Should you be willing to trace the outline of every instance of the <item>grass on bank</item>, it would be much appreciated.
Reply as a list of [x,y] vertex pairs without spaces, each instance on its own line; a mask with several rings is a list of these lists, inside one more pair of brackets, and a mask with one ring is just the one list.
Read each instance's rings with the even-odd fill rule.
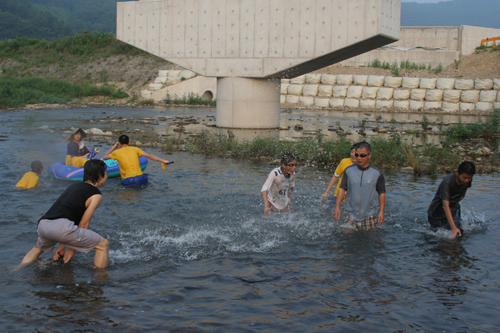
[[[152,73],[152,69],[162,66],[168,66],[169,62],[116,39],[112,33],[102,32],[90,32],[68,37],[59,38],[51,41],[29,38],[19,38],[0,41],[0,63],[2,75],[14,77],[42,77],[46,78],[57,77],[73,82],[79,82],[104,83],[110,81],[129,82],[129,85],[137,85]],[[140,71],[134,71],[138,66]]]
[[171,96],[167,92],[167,94],[166,98],[162,100],[165,104],[174,105],[206,105],[215,107],[216,105],[216,100],[214,99],[210,100],[205,98],[204,97],[194,93],[190,93],[181,97],[176,96],[178,95]]
[[444,132],[448,142],[463,142],[464,140],[477,139],[483,139],[487,142],[495,143],[495,142],[500,136],[500,109],[495,109],[492,113],[485,116],[484,119],[480,119],[477,123],[471,123],[465,124],[461,123],[448,127]]
[[378,59],[376,59],[368,65],[368,67],[379,68],[391,70],[394,76],[402,76],[400,71],[421,70],[427,70],[436,74],[440,73],[443,69],[443,67],[440,63],[436,68],[432,68],[430,64],[427,66],[424,64],[416,64],[415,62],[411,63],[409,60],[403,61],[399,64],[395,62],[391,64],[388,62],[382,62]]
[[129,97],[122,89],[116,90],[113,86],[107,85],[98,86],[87,84],[82,84],[72,83],[57,79],[27,78],[0,77],[0,108],[17,107],[22,107],[28,104],[48,103],[49,104],[64,104],[78,98],[96,96],[104,96],[119,99]]
[[83,33],[75,36],[63,37],[49,41],[40,39],[21,37],[14,39],[0,41],[0,60],[11,59],[19,61],[27,61],[27,57],[32,56],[39,56],[36,60],[39,64],[52,64],[61,61],[66,61],[69,55],[76,57],[81,61],[89,60],[93,57],[103,57],[126,54],[131,56],[148,53],[116,39],[113,33],[101,32],[95,32]]
[[[471,144],[467,140],[480,139],[494,151],[498,146],[496,140],[500,135],[500,110],[496,110],[491,114],[486,116],[475,124],[459,124],[451,126],[444,132],[443,143],[442,147],[431,144],[417,146],[403,140],[400,134],[394,130],[388,139],[380,137],[374,137],[368,140],[372,147],[372,154],[371,163],[380,169],[391,170],[398,170],[404,167],[411,167],[417,175],[427,174],[434,177],[443,172],[453,172],[462,161],[463,156],[448,147],[453,144],[465,142]],[[241,141],[231,136],[217,135],[205,130],[184,144],[185,149],[193,153],[199,153],[208,157],[225,158],[232,158],[248,160],[272,160],[279,159],[285,152],[292,152],[300,163],[333,169],[344,158],[350,156],[350,148],[354,142],[344,137],[337,140],[329,139],[320,131],[317,135],[301,138],[297,142],[281,141],[271,138],[256,138],[250,141],[246,140]],[[173,138],[166,144],[169,150],[173,149],[180,143],[180,138]],[[476,157],[474,152],[470,152],[469,158]],[[492,159],[498,158],[493,155]]]
[[[193,153],[199,153],[209,157],[246,159],[251,160],[272,160],[279,159],[285,152],[291,152],[296,156],[299,163],[333,169],[344,158],[350,156],[350,148],[354,142],[346,138],[336,140],[326,139],[321,133],[312,137],[305,137],[296,142],[281,141],[271,138],[256,138],[250,141],[244,140],[240,141],[234,138],[223,135],[216,135],[207,131],[204,131],[185,145],[187,150]],[[420,148],[415,147],[408,143],[403,142],[397,134],[388,139],[377,137],[368,141],[372,146],[372,154],[371,163],[381,169],[390,170],[398,170],[404,167],[412,167],[417,175],[424,174],[435,176],[441,172],[452,172],[461,161],[459,156],[448,149],[442,149],[430,144]]]

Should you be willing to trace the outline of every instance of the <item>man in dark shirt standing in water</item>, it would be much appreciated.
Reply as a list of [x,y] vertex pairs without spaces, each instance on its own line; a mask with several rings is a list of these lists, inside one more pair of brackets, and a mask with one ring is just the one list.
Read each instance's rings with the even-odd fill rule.
[[[108,264],[109,242],[98,234],[88,229],[92,216],[101,203],[103,198],[98,188],[104,186],[107,179],[106,164],[100,160],[90,160],[85,163],[83,181],[69,186],[47,212],[39,221],[37,229],[38,236],[37,243],[26,255],[21,264],[31,264],[44,252],[52,251],[57,243],[61,244],[53,256],[54,261],[62,257],[64,263],[69,263],[76,251],[87,253],[94,249],[96,250],[94,263],[97,268],[105,268]],[[64,250],[67,245],[68,249]]]
[[440,184],[434,197],[428,209],[428,222],[432,228],[444,227],[452,232],[452,237],[455,238],[457,234],[462,236],[463,230],[461,227],[461,214],[459,202],[464,198],[467,190],[471,185],[472,179],[475,173],[475,166],[473,162],[469,161],[464,161],[459,166],[455,173],[447,175]]

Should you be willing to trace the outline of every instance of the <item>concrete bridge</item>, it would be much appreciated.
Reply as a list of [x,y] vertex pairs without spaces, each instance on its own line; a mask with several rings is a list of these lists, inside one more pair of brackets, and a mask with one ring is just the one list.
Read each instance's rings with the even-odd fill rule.
[[350,58],[398,40],[400,29],[400,0],[143,0],[131,2],[117,2],[117,38],[157,56],[204,76],[217,77],[217,126],[232,128],[279,128],[280,98],[280,79],[298,76]]

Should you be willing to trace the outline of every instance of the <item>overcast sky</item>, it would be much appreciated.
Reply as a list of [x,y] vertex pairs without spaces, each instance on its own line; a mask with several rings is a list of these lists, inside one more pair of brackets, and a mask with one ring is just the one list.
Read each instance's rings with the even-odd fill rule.
[[402,2],[409,2],[426,3],[435,3],[443,1],[451,1],[449,0],[402,0]]

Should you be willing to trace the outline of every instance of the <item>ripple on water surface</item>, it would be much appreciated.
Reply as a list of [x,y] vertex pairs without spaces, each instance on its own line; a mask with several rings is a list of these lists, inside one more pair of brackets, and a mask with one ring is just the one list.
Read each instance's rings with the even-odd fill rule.
[[[264,215],[259,189],[273,166],[175,153],[166,157],[176,162],[165,171],[154,161],[146,169],[151,182],[143,189],[124,189],[118,179],[110,179],[102,190],[104,198],[91,223],[91,228],[110,241],[110,267],[103,272],[93,269],[93,254],[77,254],[68,266],[53,262],[46,253],[32,266],[19,270],[12,270],[36,241],[36,222],[70,183],[42,175],[40,188],[24,192],[13,187],[33,159],[40,159],[46,167],[55,161],[64,159],[65,143],[59,134],[17,130],[14,114],[0,114],[13,120],[0,122],[1,132],[9,134],[8,141],[2,142],[1,199],[5,206],[0,219],[3,241],[1,245],[4,278],[0,284],[2,294],[0,324],[3,330],[12,330],[62,327],[67,331],[84,329],[134,331],[140,330],[167,331],[187,326],[200,331],[275,331],[300,332],[312,330],[449,331],[473,330],[496,331],[500,325],[495,311],[498,295],[498,212],[496,208],[499,194],[497,175],[477,175],[463,203],[465,237],[451,241],[448,231],[432,231],[427,228],[426,210],[441,179],[419,178],[407,173],[386,173],[387,192],[386,222],[378,230],[349,232],[334,222],[332,200],[319,200],[331,176],[330,172],[299,165],[292,212]],[[163,157],[161,150],[146,150]]]

